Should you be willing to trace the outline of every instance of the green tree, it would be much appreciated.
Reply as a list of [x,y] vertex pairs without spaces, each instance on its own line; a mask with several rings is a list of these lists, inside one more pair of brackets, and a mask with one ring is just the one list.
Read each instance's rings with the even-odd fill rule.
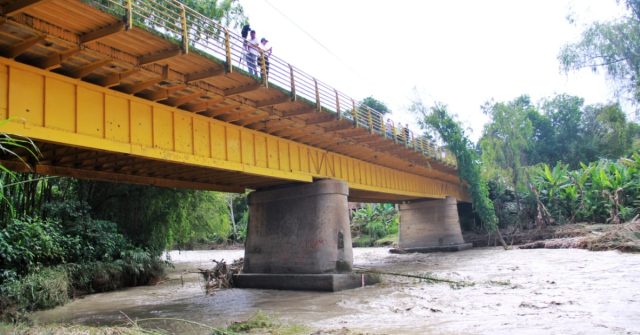
[[86,202],[91,210],[92,216],[98,219],[116,222],[121,230],[137,244],[149,247],[154,252],[159,253],[172,246],[187,247],[197,242],[218,242],[225,241],[232,233],[229,211],[226,198],[223,194],[215,192],[175,189],[138,185],[120,184],[90,181],[79,181],[79,192],[81,201]]
[[[488,179],[501,179],[516,192],[525,186],[523,175],[523,168],[526,164],[526,152],[529,148],[533,132],[531,121],[528,116],[531,111],[535,110],[528,96],[521,96],[508,103],[488,103],[483,106],[484,113],[491,117],[491,122],[484,127],[484,134],[479,143],[482,150],[482,158],[485,168],[485,174]],[[517,210],[521,211],[520,199],[516,194]]]
[[584,162],[589,162],[604,158],[615,159],[629,154],[634,151],[634,142],[638,140],[638,125],[632,122],[628,122],[626,115],[622,110],[619,104],[615,104],[599,105],[601,104],[586,106],[582,121],[584,132],[583,141],[584,147],[583,151]]
[[224,26],[237,28],[241,25],[246,23],[248,20],[244,13],[244,9],[238,0],[224,0],[220,1],[202,0],[183,0],[182,2],[188,7],[209,18],[219,22]]
[[602,68],[618,85],[620,90],[630,94],[636,102],[640,102],[640,0],[623,0],[630,10],[630,15],[611,22],[595,23],[586,29],[582,34],[581,40],[563,47],[558,57],[564,71],[576,70],[584,68],[591,68],[594,72]]
[[530,109],[527,114],[527,117],[531,123],[532,129],[532,133],[531,144],[527,153],[528,164],[545,163],[549,164],[555,161],[556,155],[553,147],[554,145],[554,129],[549,118],[545,115],[540,113],[538,109]]
[[542,105],[542,110],[550,122],[553,130],[553,136],[551,144],[550,159],[551,162],[563,161],[573,167],[577,167],[580,161],[583,160],[581,156],[583,143],[581,127],[582,111],[585,100],[579,97],[561,94],[552,98],[543,100]]
[[361,104],[381,113],[383,115],[390,112],[390,110],[386,104],[376,99],[371,96],[364,98],[361,102]]

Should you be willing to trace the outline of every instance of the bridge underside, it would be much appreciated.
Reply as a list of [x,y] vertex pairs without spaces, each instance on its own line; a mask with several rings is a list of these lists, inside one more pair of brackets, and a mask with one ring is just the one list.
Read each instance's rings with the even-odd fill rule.
[[[109,182],[149,185],[164,187],[239,193],[249,190],[269,189],[303,183],[278,178],[199,166],[193,166],[150,159],[130,155],[36,141],[35,143],[40,152],[39,159],[35,161],[26,150],[15,149],[19,159],[11,155],[1,155],[0,164],[18,172],[35,173],[43,175],[68,177]],[[396,203],[418,199],[414,196],[404,196],[392,195],[380,192],[351,189],[348,198],[350,202],[387,202]]]
[[[5,59],[0,57],[0,116],[11,120],[2,125],[2,131],[29,138],[41,145],[42,155],[40,161],[30,160],[31,164],[42,165],[35,172],[90,178],[143,183],[169,186],[227,191],[262,188],[299,182],[308,183],[318,179],[336,179],[348,182],[352,199],[358,201],[399,201],[421,198],[443,198],[450,194],[462,200],[466,192],[455,176],[432,168],[423,168],[421,175],[373,163],[378,156],[370,157],[367,161],[343,155],[285,139],[111,90]],[[29,161],[28,155],[23,152],[20,156]]]

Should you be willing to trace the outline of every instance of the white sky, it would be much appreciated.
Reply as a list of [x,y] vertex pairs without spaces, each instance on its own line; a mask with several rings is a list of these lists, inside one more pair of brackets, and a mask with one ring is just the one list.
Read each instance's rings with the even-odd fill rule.
[[[488,100],[508,101],[522,94],[529,94],[534,102],[557,93],[567,93],[585,98],[587,104],[614,101],[613,88],[603,75],[593,74],[590,70],[561,74],[557,56],[563,44],[577,40],[586,26],[595,20],[609,20],[622,15],[625,9],[614,0],[380,0],[333,0],[311,1],[289,0],[239,0],[259,38],[268,37],[274,54],[320,80],[358,100],[370,95],[386,103],[393,110],[392,119],[408,123],[415,132],[419,128],[408,108],[417,91],[427,106],[436,101],[445,103],[472,132],[472,139],[477,140],[487,119],[479,107]],[[298,28],[296,24],[327,48],[329,52]],[[569,14],[576,21],[572,24],[566,19]]]

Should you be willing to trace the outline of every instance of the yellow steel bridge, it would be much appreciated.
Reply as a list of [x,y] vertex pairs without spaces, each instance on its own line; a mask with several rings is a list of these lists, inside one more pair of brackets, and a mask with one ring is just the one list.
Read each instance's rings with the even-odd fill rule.
[[0,156],[0,163],[15,170],[109,181],[234,192],[326,178],[344,180],[349,184],[351,201],[394,201],[451,196],[467,201],[466,190],[458,179],[455,159],[446,151],[436,147],[425,138],[386,124],[380,114],[274,56],[269,57],[268,75],[264,57],[259,62],[260,75],[250,76],[243,60],[246,51],[243,38],[174,0],[0,0],[0,118],[10,120],[0,126],[0,132],[31,138],[40,148],[41,158],[32,160],[26,152],[19,152],[28,165],[9,155]]

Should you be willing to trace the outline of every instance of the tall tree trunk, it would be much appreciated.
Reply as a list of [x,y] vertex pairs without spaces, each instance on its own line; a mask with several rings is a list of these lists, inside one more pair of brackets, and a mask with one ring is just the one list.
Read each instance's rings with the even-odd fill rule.
[[228,199],[228,204],[230,212],[230,217],[232,225],[233,234],[234,240],[234,242],[236,242],[238,237],[237,234],[236,224],[235,219],[233,208],[233,197],[234,196],[230,195],[226,198]]

